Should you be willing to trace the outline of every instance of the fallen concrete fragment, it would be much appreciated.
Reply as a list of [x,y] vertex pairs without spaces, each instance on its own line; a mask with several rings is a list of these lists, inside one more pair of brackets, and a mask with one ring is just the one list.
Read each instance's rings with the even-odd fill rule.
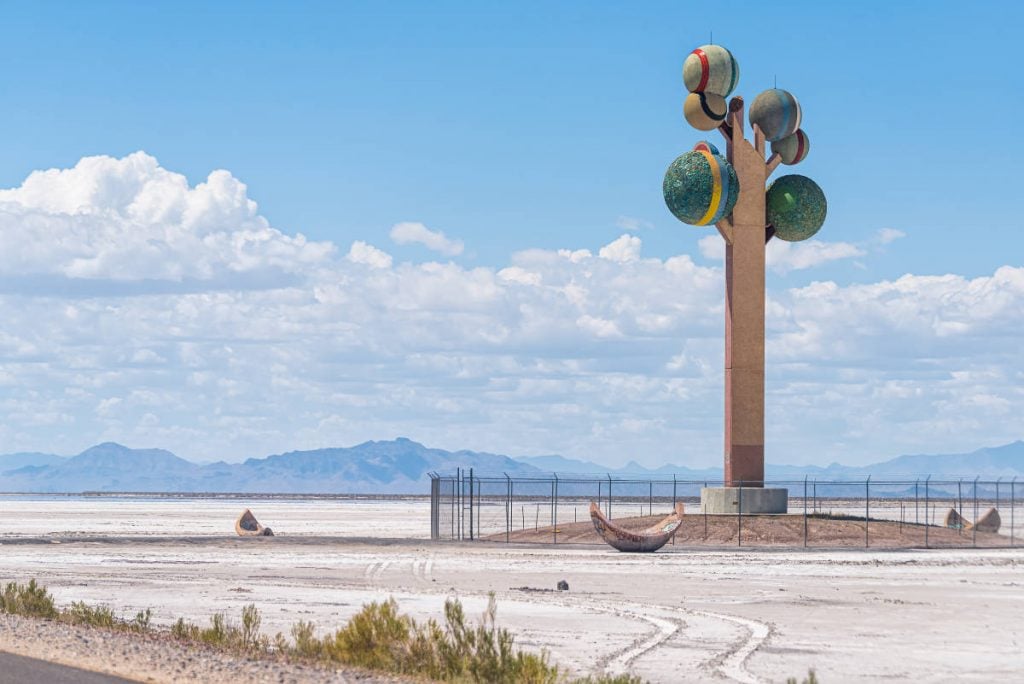
[[970,529],[970,523],[958,513],[956,509],[951,507],[944,516],[943,526],[952,529]]
[[996,508],[991,507],[980,516],[973,525],[957,512],[955,508],[950,508],[946,514],[943,523],[947,528],[968,530],[975,529],[980,532],[997,533],[1001,526],[1001,518]]
[[984,532],[997,533],[1001,526],[1001,518],[996,508],[991,507],[980,516],[975,522],[974,527],[980,532]]
[[243,537],[256,536],[274,536],[273,532],[271,528],[262,526],[248,508],[246,508],[236,521],[235,525],[235,529],[238,535]]

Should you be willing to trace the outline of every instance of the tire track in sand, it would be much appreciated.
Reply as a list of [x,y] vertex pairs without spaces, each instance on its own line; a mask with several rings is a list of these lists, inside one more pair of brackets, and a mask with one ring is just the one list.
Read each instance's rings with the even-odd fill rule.
[[771,630],[768,624],[746,618],[706,611],[660,606],[645,606],[643,611],[635,610],[614,602],[571,599],[567,597],[551,602],[563,606],[593,611],[645,622],[655,627],[657,631],[649,636],[637,638],[629,645],[596,662],[596,669],[612,675],[626,673],[632,663],[642,656],[652,653],[680,631],[686,623],[684,617],[690,616],[726,622],[743,627],[747,632],[747,637],[714,657],[708,664],[714,673],[733,681],[749,684],[761,684],[765,681],[747,670],[745,666],[748,659],[769,638]]
[[412,562],[412,573],[415,579],[423,583],[429,584],[433,582],[432,574],[433,566],[433,558],[427,559],[417,559]]
[[684,622],[673,609],[651,606],[641,612],[613,602],[595,601],[591,599],[576,600],[572,599],[562,599],[550,602],[565,607],[592,611],[645,622],[655,627],[655,632],[649,636],[637,638],[629,645],[597,661],[595,669],[611,674],[621,674],[627,671],[630,664],[638,658],[656,649],[680,630]]
[[745,665],[750,656],[765,642],[770,635],[771,630],[768,624],[746,618],[704,611],[686,611],[692,614],[729,622],[741,626],[748,630],[748,638],[741,643],[728,650],[717,658],[711,663],[718,662],[714,670],[721,675],[738,682],[745,684],[761,684],[764,680],[746,670]]
[[364,580],[366,584],[372,586],[377,584],[380,580],[385,571],[391,563],[390,559],[382,561],[375,561],[368,564],[364,571]]

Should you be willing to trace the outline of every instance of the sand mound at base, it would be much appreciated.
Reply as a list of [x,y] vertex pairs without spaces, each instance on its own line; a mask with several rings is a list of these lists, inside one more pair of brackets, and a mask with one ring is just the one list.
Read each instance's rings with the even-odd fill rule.
[[[712,546],[737,545],[738,541],[745,546],[802,546],[804,541],[804,518],[801,514],[743,516],[741,528],[737,516],[719,516],[695,514],[685,516],[670,546]],[[978,527],[976,535],[960,530],[939,526],[870,519],[867,526],[867,539],[870,546],[879,548],[924,547],[927,526],[928,545],[937,547],[970,546],[976,542],[978,546],[1008,546],[1009,539]],[[817,514],[807,516],[807,532],[808,546],[831,547],[863,547],[865,543],[865,519],[860,518]],[[526,543],[556,543],[604,544],[588,519],[584,522],[559,524],[556,531],[551,526],[516,530],[508,534],[508,541]],[[637,517],[615,518],[614,522],[623,528],[639,531],[662,519],[660,515]],[[480,537],[485,541],[506,542],[506,532]]]

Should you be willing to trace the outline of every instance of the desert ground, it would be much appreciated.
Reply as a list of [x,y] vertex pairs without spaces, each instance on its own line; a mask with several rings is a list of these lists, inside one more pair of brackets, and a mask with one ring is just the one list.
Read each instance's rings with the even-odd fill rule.
[[[512,630],[523,648],[547,651],[553,661],[577,674],[627,671],[654,682],[705,681],[780,682],[814,668],[824,683],[900,678],[915,681],[1012,681],[1024,677],[1024,549],[839,550],[670,546],[653,555],[627,555],[596,545],[507,544],[494,542],[430,542],[427,501],[274,500],[41,497],[0,497],[0,580],[38,578],[63,603],[78,600],[107,604],[127,614],[152,607],[155,623],[167,625],[180,615],[202,620],[218,610],[236,614],[249,602],[263,610],[265,632],[286,632],[296,620],[311,620],[324,629],[336,627],[368,601],[395,598],[402,609],[421,619],[440,618],[445,597],[459,596],[471,616],[483,612],[489,591],[497,596],[499,624]],[[279,534],[272,538],[238,539],[231,530],[235,516],[246,506]],[[570,584],[567,593],[554,590],[562,578]]]

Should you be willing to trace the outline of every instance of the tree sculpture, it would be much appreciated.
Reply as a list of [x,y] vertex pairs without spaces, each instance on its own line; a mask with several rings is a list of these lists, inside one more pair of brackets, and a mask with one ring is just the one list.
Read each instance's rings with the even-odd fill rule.
[[[688,93],[683,106],[685,119],[702,132],[718,129],[727,141],[725,158],[711,142],[701,142],[671,163],[664,178],[663,191],[668,209],[682,222],[700,226],[714,224],[726,242],[725,370],[725,419],[724,478],[726,487],[764,487],[764,391],[765,249],[772,236],[787,241],[807,240],[821,228],[826,214],[825,195],[813,180],[800,175],[781,176],[766,188],[767,180],[779,164],[795,165],[807,157],[810,143],[801,126],[802,114],[799,102],[791,93],[774,87],[757,95],[748,113],[754,140],[744,138],[744,100],[738,96],[725,103],[739,81],[739,67],[733,55],[722,46],[704,45],[688,55],[683,66],[683,77]],[[771,142],[771,155],[766,158],[766,143]]]

